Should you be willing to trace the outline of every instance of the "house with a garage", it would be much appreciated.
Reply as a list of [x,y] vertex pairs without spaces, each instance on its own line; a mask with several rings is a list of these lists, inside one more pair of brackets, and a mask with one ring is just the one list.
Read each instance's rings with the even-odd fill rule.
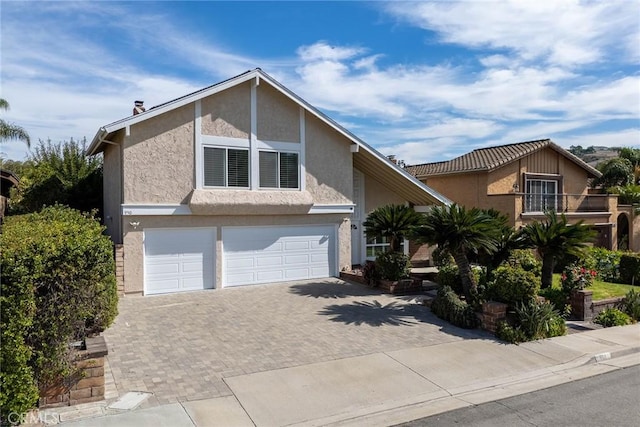
[[104,223],[122,258],[123,292],[153,294],[320,278],[337,277],[340,271],[373,258],[388,243],[366,238],[362,225],[367,213],[379,206],[391,203],[409,204],[421,210],[432,204],[449,203],[448,199],[428,187],[343,127],[259,69],[255,69],[214,85],[146,110],[138,102],[133,115],[100,128],[88,148],[88,154],[102,153],[104,157]]

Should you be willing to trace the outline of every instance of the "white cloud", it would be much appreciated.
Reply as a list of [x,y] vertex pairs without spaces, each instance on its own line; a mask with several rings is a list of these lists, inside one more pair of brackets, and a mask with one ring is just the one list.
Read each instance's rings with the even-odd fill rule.
[[566,94],[563,105],[570,117],[583,117],[587,116],[601,118],[636,119],[640,118],[640,76],[630,76],[610,81],[601,81],[587,87],[581,87]]
[[[454,2],[390,2],[383,5],[386,10],[400,19],[427,30],[434,31],[445,42],[476,48],[508,49],[527,61],[542,59],[551,64],[574,66],[602,61],[610,49],[619,50],[619,39],[633,33],[637,42],[639,32],[637,15],[639,4],[637,0],[624,0],[601,2],[582,2],[573,0],[543,1],[529,1],[512,0],[496,2],[470,1]],[[630,45],[621,47],[628,49]]]
[[[364,44],[366,40],[333,44],[322,40],[304,45],[284,57],[260,58],[234,51],[206,33],[180,25],[173,17],[152,10],[133,13],[134,6],[124,3],[39,3],[39,8],[23,3],[3,3],[2,30],[2,96],[11,102],[13,109],[2,117],[26,127],[34,139],[92,138],[99,125],[130,115],[133,99],[142,99],[150,107],[259,66],[294,91],[385,152],[412,163],[448,159],[477,147],[548,137],[561,143],[611,120],[640,118],[640,76],[624,68],[640,59],[637,0],[609,3],[560,1],[556,2],[428,2],[413,4],[395,2],[379,6],[404,21],[423,28],[430,44],[434,36],[467,49],[476,62],[452,58],[433,63],[417,54],[414,62],[392,63],[390,52],[374,51]],[[637,138],[637,130],[599,133],[590,141],[604,136]],[[25,150],[18,142],[0,145],[0,151]],[[118,47],[99,41],[117,33]],[[103,33],[97,38],[83,36],[87,31]]]
[[343,46],[343,47],[331,45],[324,41],[320,41],[311,45],[305,46],[301,46],[297,51],[298,56],[304,61],[308,62],[319,61],[339,61],[352,58],[363,53],[365,49],[354,47],[349,47]]

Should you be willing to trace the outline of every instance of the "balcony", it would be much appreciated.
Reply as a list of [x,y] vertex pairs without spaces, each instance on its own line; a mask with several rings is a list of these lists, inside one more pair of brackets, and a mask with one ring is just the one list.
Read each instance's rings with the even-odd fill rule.
[[553,209],[560,213],[564,213],[570,216],[582,219],[588,219],[590,223],[595,221],[604,222],[610,222],[610,212],[617,212],[617,196],[600,194],[540,194],[511,193],[487,195],[487,200],[481,207],[494,208],[507,215],[516,223],[521,220],[542,219],[545,209]]
[[523,204],[522,213],[536,213],[543,212],[547,210],[554,210],[558,212],[571,213],[606,212],[610,210],[611,196],[603,194],[520,194]]

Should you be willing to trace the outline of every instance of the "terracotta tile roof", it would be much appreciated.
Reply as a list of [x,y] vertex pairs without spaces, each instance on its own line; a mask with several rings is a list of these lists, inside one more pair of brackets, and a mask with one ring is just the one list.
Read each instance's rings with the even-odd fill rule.
[[411,174],[419,178],[427,176],[454,174],[482,171],[491,171],[547,147],[551,148],[585,169],[593,176],[600,176],[600,172],[571,153],[554,143],[549,139],[543,139],[478,149],[448,161],[429,163],[407,166],[406,170]]

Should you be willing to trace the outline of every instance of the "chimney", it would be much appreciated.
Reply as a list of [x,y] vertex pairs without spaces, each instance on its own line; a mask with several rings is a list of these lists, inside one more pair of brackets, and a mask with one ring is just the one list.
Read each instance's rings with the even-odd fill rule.
[[146,111],[145,107],[143,105],[144,101],[138,100],[137,99],[134,103],[133,115],[136,115]]
[[397,164],[397,162],[396,155],[389,155],[387,156],[390,161],[395,164]]

